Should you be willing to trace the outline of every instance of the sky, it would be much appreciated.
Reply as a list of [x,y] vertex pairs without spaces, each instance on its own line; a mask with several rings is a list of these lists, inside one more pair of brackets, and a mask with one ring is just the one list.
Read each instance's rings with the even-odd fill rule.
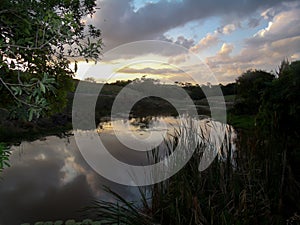
[[[245,71],[249,69],[261,69],[275,72],[282,60],[287,59],[291,61],[300,60],[300,1],[264,0],[225,0],[151,0],[98,0],[97,4],[99,8],[92,18],[86,18],[87,22],[92,24],[101,29],[104,46],[103,55],[97,66],[81,62],[76,77],[80,79],[92,77],[99,81],[112,82],[119,79],[132,79],[146,75],[148,77],[162,80],[166,78],[175,81],[201,83],[207,83],[202,73],[201,79],[194,79],[198,70],[213,75],[215,83],[227,83],[232,82]],[[157,47],[147,42],[142,45],[144,40],[158,41]],[[186,60],[194,56],[198,58],[199,62]],[[182,46],[183,50],[178,50],[178,45]],[[163,45],[159,40],[168,43]]]

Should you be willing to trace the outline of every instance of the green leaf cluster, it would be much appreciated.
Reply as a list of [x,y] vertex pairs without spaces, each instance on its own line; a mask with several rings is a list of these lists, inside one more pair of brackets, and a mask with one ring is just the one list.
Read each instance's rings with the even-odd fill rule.
[[75,59],[97,60],[101,54],[102,46],[101,31],[92,25],[85,24],[84,18],[95,13],[96,0],[52,0],[48,1],[42,0],[2,0],[0,14],[0,92],[1,96],[0,107],[9,109],[13,118],[32,120],[42,115],[47,115],[62,110],[66,102],[66,96],[68,92],[73,90],[74,87],[72,79],[77,66],[73,70],[69,67],[72,58]]
[[299,132],[300,116],[300,61],[295,61],[288,65],[284,64],[284,69],[281,69],[278,78],[274,80],[271,84],[265,91],[262,97],[262,102],[259,113],[257,118],[258,124],[267,134],[281,135],[287,135],[294,138],[299,138],[300,134]]
[[10,167],[9,160],[10,154],[11,156],[11,151],[9,149],[4,143],[0,143],[0,172],[2,172],[2,170],[6,167]]
[[236,80],[237,96],[235,108],[237,114],[257,114],[260,106],[263,93],[266,88],[270,85],[272,81],[276,76],[272,74],[261,70],[249,70],[244,73]]

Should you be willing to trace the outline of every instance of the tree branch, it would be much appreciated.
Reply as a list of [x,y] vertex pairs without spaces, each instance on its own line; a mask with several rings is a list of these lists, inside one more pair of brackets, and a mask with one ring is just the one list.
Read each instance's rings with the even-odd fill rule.
[[9,92],[13,97],[15,100],[25,105],[35,108],[39,108],[39,106],[28,103],[22,100],[15,96],[15,95],[9,87],[6,82],[5,83],[1,77],[0,76],[0,80],[1,82],[4,86]]

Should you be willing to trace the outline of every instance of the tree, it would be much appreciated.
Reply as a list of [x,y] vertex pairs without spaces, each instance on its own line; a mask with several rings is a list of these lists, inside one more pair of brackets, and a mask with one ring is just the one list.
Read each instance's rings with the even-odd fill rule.
[[236,81],[237,95],[237,102],[235,108],[238,113],[257,114],[258,110],[261,103],[261,98],[264,91],[268,85],[270,85],[272,81],[275,77],[274,75],[264,71],[260,70],[248,70],[239,77],[238,77]]
[[96,79],[93,77],[88,77],[83,80],[91,83],[96,83]]
[[258,117],[258,123],[263,130],[267,131],[268,135],[276,133],[281,136],[286,135],[299,139],[300,135],[299,131],[300,117],[300,61],[296,61],[289,64],[285,64],[285,68],[281,70],[280,76],[272,82],[272,83],[266,90],[262,97],[262,103]]
[[229,95],[235,95],[236,93],[236,83],[230,83],[226,85],[225,86],[221,85],[220,86],[224,96]]
[[284,74],[288,68],[289,68],[290,64],[288,60],[289,59],[284,59],[281,63],[279,67],[278,65],[278,71],[276,71],[276,73],[277,77],[281,77],[283,74],[284,76]]
[[[102,48],[102,42],[100,30],[96,29],[94,26],[85,24],[84,19],[89,15],[91,16],[95,12],[96,0],[2,0],[0,12],[0,91],[1,99],[0,106],[8,109],[11,113],[12,117],[27,119],[31,120],[35,117],[42,115],[47,115],[61,110],[66,102],[66,95],[68,91],[72,90],[73,84],[72,78],[77,69],[77,60],[81,58],[97,60],[100,56]],[[75,68],[70,68],[70,61],[73,57],[75,61]]]

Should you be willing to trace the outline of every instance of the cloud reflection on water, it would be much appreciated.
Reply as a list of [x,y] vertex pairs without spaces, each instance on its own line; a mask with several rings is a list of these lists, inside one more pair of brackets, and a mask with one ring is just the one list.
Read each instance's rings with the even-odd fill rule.
[[73,137],[66,138],[61,139],[55,136],[51,136],[42,141],[24,142],[19,146],[12,147],[13,153],[10,159],[11,167],[4,170],[0,184],[0,225],[8,225],[19,224],[25,222],[34,222],[42,220],[75,219],[81,219],[80,215],[77,211],[84,207],[89,205],[94,199],[106,199],[110,198],[102,191],[103,184],[109,186],[114,190],[130,199],[134,199],[134,189],[113,183],[101,177],[90,168],[82,157],[76,145]]
[[[102,189],[103,185],[109,186],[115,191],[130,200],[137,200],[138,195],[137,188],[120,185],[109,181],[97,174],[85,161],[76,145],[74,137],[61,138],[54,136],[49,136],[42,140],[38,140],[33,142],[22,142],[20,146],[12,146],[13,153],[10,159],[11,167],[4,170],[0,182],[0,224],[5,225],[22,224],[20,223],[63,219],[61,220],[71,219],[82,220],[81,215],[78,211],[84,207],[88,206],[92,201],[98,199],[105,200],[112,200]],[[127,121],[105,122],[99,125],[98,132],[103,143],[110,151],[111,154],[119,160],[132,165],[145,165],[149,164],[145,151],[138,151],[130,149],[123,145],[115,136],[112,128],[113,124],[117,130],[122,131],[123,127],[118,125],[129,122],[130,129],[134,131],[137,136],[142,134],[147,136],[149,131],[156,133],[157,137],[165,133],[165,126],[162,126],[162,121],[174,129],[178,121],[172,117],[150,117],[152,118],[134,119]],[[210,124],[203,120],[199,125]],[[167,131],[172,134],[172,129]]]

